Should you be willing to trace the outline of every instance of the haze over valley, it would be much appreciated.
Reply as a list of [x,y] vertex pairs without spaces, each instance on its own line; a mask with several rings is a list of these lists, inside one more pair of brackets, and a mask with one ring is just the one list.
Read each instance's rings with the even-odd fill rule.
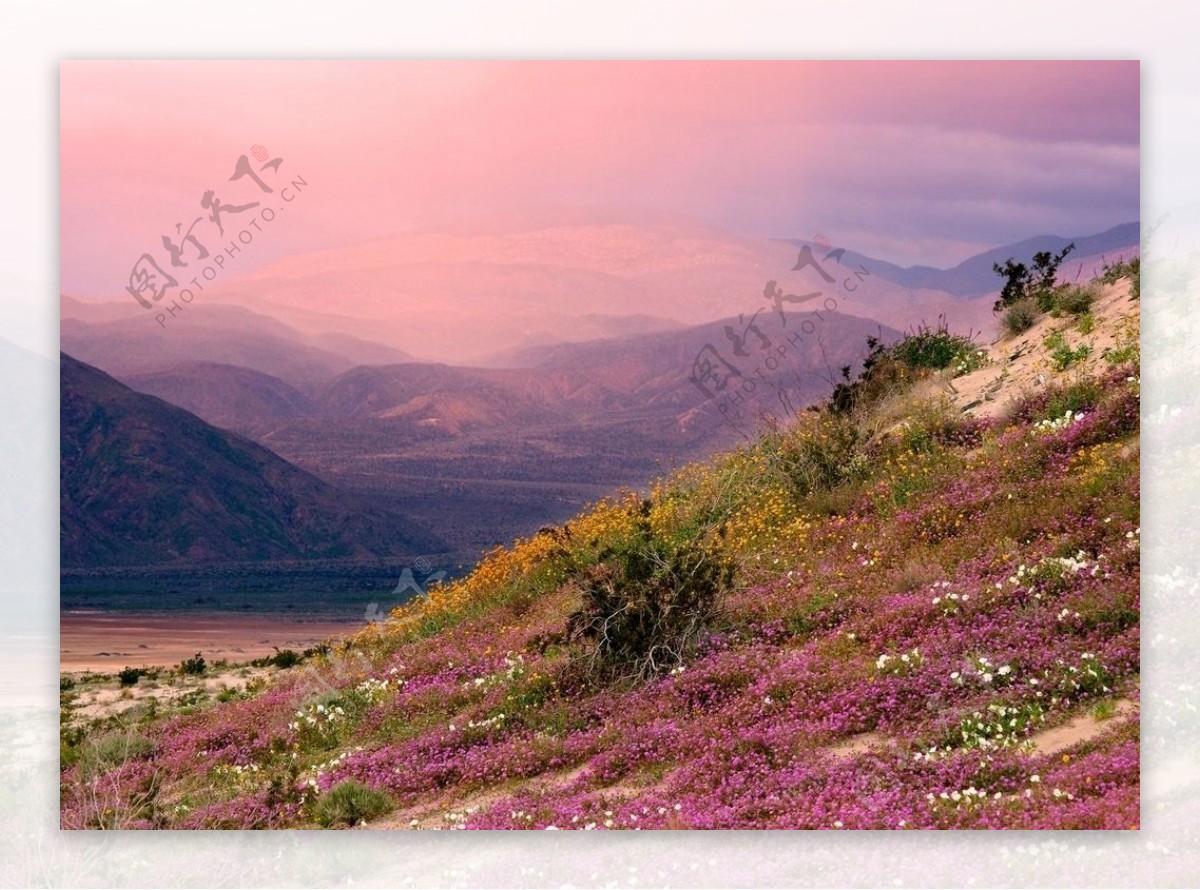
[[[105,514],[106,530],[64,522],[64,567],[84,568],[109,561],[99,552],[121,552],[126,565],[278,558],[424,555],[449,567],[466,564],[493,545],[567,519],[585,505],[624,487],[639,488],[676,466],[738,443],[829,394],[844,368],[858,369],[870,336],[889,341],[920,324],[945,323],[984,342],[994,333],[995,260],[1076,241],[1076,275],[1094,275],[1104,260],[1137,253],[1134,223],[1091,236],[1044,236],[996,248],[946,270],[904,267],[830,245],[737,238],[707,227],[564,224],[501,235],[423,235],[287,259],[199,296],[164,325],[131,301],[62,299],[63,353],[111,374],[133,390],[165,401],[220,430],[244,437],[318,479],[363,512],[353,523],[344,511],[334,539],[318,546],[300,529],[287,547],[252,552],[223,538],[178,546],[176,525],[155,519],[136,529],[123,529],[121,514]],[[64,424],[64,446],[90,460],[82,436],[107,435],[109,449],[129,448],[134,424],[162,410],[129,395],[120,400],[126,421],[84,431]],[[419,529],[406,547],[380,547],[389,521]],[[84,384],[83,365],[64,365],[64,406]],[[176,455],[192,447],[177,422],[159,454]],[[800,302],[775,304],[763,294],[768,282]],[[77,515],[78,492],[64,485],[64,517]],[[792,269],[807,250],[818,265]],[[704,360],[719,373],[704,380]]]

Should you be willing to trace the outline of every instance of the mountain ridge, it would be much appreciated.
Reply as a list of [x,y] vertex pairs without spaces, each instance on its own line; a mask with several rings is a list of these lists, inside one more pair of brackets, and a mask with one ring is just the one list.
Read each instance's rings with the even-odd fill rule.
[[[1071,238],[1057,235],[1039,235],[977,253],[950,267],[940,268],[924,265],[903,266],[847,249],[842,258],[843,263],[868,265],[874,273],[910,287],[944,290],[958,297],[975,297],[1000,290],[992,265],[1013,257],[1019,262],[1027,262],[1036,251],[1047,250],[1057,252],[1073,241],[1075,245],[1073,260],[1098,257],[1116,250],[1137,246],[1140,239],[1140,224],[1128,221],[1096,234]],[[798,247],[811,242],[798,239],[784,239],[786,243]],[[1121,257],[1111,256],[1110,261]]]
[[281,559],[391,556],[441,550],[440,542],[420,526],[340,492],[258,444],[212,426],[180,408],[155,397],[136,392],[106,374],[64,353],[61,358],[60,502],[62,567],[142,565]]

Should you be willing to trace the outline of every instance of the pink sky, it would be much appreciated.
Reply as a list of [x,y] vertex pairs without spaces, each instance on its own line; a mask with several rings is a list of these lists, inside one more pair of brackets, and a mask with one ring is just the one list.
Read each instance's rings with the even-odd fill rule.
[[840,244],[896,262],[950,265],[982,249],[1037,234],[1086,235],[1139,217],[1139,65],[1134,62],[604,62],[65,62],[61,69],[61,288],[68,294],[117,296],[142,251],[160,251],[161,236],[205,213],[199,199],[210,188],[227,204],[258,199],[252,183],[227,181],[237,157],[259,143],[281,159],[280,179],[302,176],[310,185],[257,246],[242,271],[292,253],[365,241],[393,233],[467,223],[499,226],[560,213],[634,219],[664,215],[716,225],[741,235],[807,238],[824,232]]

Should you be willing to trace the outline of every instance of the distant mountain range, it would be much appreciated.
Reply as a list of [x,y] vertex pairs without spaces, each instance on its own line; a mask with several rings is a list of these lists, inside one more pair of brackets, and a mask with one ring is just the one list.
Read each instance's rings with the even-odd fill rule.
[[[861,318],[829,312],[811,336],[787,340],[809,316],[796,313],[787,329],[774,316],[758,318],[758,327],[770,344],[750,335],[741,358],[734,353],[726,328],[739,332],[748,320],[729,319],[684,329],[527,349],[510,354],[511,368],[478,368],[414,362],[356,367],[307,392],[263,372],[213,363],[181,363],[162,371],[123,376],[130,386],[192,411],[211,424],[240,433],[330,483],[419,520],[460,552],[472,555],[508,535],[527,535],[546,522],[564,520],[586,504],[621,486],[639,486],[676,464],[733,444],[752,434],[770,412],[779,420],[828,394],[837,368],[860,363],[868,335],[896,336],[898,332]],[[711,380],[708,399],[693,380],[696,359],[709,345],[740,372],[721,389]]]
[[245,308],[214,303],[190,305],[183,311],[188,314],[169,320],[169,328],[159,326],[151,316],[132,303],[88,303],[65,296],[61,298],[61,349],[78,359],[117,374],[134,374],[158,371],[182,363],[199,361],[239,366],[276,376],[295,386],[304,387],[323,383],[356,365],[393,363],[412,359],[402,350],[342,333],[305,334],[273,318]]
[[[1057,252],[1073,241],[1076,247],[1061,269],[1065,277],[1074,264],[1084,260],[1095,260],[1105,255],[1114,261],[1122,250],[1127,257],[1137,250],[1140,239],[1140,225],[1134,221],[1116,226],[1099,234],[1071,238],[1054,235],[1035,236],[1016,243],[992,249],[973,256],[950,268],[942,269],[926,266],[903,267],[847,249],[840,262],[850,266],[864,264],[874,274],[910,288],[944,291],[958,297],[974,297],[997,292],[999,280],[992,265],[1011,258],[1028,263],[1035,252],[1046,250]],[[788,239],[788,244],[798,247],[809,242]]]
[[[1104,257],[1137,251],[1138,224],[1122,224],[1096,236],[1039,236],[979,253],[949,269],[905,267],[848,249],[838,257],[822,259],[827,277],[810,268],[795,270],[798,249],[807,242],[744,238],[707,226],[679,222],[590,224],[574,221],[503,231],[411,234],[366,244],[289,257],[246,275],[207,287],[165,331],[130,299],[100,304],[63,298],[63,349],[118,374],[164,370],[168,361],[208,361],[251,367],[304,389],[356,366],[415,361],[481,366],[511,365],[514,351],[683,329],[772,307],[763,290],[770,280],[788,294],[820,293],[842,313],[867,318],[900,330],[944,316],[953,329],[990,332],[995,324],[988,297],[1000,288],[991,264],[1011,257],[1028,260],[1037,249],[1059,249],[1072,239],[1078,245],[1062,274],[1091,276]],[[246,343],[246,334],[259,334],[258,349]]]
[[647,332],[714,321],[760,303],[764,281],[786,275],[794,260],[790,247],[762,239],[743,238],[705,225],[674,223],[586,223],[572,222],[503,231],[416,233],[365,244],[290,257],[209,290],[215,299],[265,312],[305,332],[336,330],[366,339],[384,339],[425,360],[480,365],[493,354],[513,348],[625,335],[633,319]]
[[[566,518],[617,487],[642,485],[676,464],[712,454],[828,395],[842,366],[858,367],[869,335],[886,339],[943,315],[955,330],[985,330],[992,324],[993,262],[1077,242],[1071,262],[1099,264],[1101,256],[1136,250],[1138,227],[1131,223],[1091,237],[1038,237],[978,254],[953,268],[903,267],[849,251],[822,259],[830,281],[810,269],[792,272],[802,242],[746,240],[709,228],[664,221],[653,225],[544,224],[506,233],[406,236],[368,245],[294,257],[206,292],[163,328],[131,301],[101,304],[62,297],[62,340],[63,360],[63,560],[77,565],[416,553],[445,547],[470,559],[481,549]],[[821,290],[821,301],[789,305],[781,318],[763,292],[771,280],[790,296]]]
[[[354,367],[306,393],[267,373],[221,363],[183,362],[157,372],[120,375],[130,387],[188,409],[213,424],[253,435],[279,439],[279,430],[292,422],[322,420],[330,425],[331,434],[348,435],[347,423],[370,421],[386,426],[398,444],[424,438],[446,440],[493,428],[515,433],[561,424],[574,428],[586,423],[614,423],[633,418],[653,418],[675,433],[686,427],[688,417],[709,407],[701,389],[691,379],[695,359],[709,346],[748,374],[771,357],[775,376],[800,405],[827,394],[837,369],[863,358],[867,336],[894,337],[899,332],[864,319],[827,312],[813,336],[800,336],[800,322],[816,317],[797,312],[792,322],[797,342],[787,342],[788,329],[759,317],[755,329],[763,336],[748,335],[741,359],[734,353],[728,331],[741,332],[749,320],[728,319],[684,329],[511,351],[506,368],[481,368],[412,362]],[[750,414],[765,403],[764,396],[753,390],[736,401]],[[711,383],[714,397],[721,392]]]
[[62,567],[81,567],[411,555],[442,550],[441,542],[417,523],[340,492],[253,442],[214,427],[183,410],[151,396],[137,393],[100,371],[64,354],[61,360],[60,542]]

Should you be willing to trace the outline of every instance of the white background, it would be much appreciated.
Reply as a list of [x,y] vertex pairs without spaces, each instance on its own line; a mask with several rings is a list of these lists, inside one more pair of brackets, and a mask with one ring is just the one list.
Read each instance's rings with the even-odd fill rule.
[[[1200,199],[1200,51],[1195,47],[1200,6],[1185,3],[1013,2],[606,2],[299,3],[208,2],[170,5],[160,2],[6,4],[0,9],[3,183],[0,204],[0,335],[45,358],[25,378],[12,369],[0,387],[0,457],[3,461],[0,533],[8,560],[0,571],[4,639],[0,643],[0,885],[106,886],[541,885],[823,886],[1195,886],[1200,877],[1200,727],[1195,684],[1200,668],[1194,507],[1200,485],[1193,389],[1178,368],[1191,362]],[[1145,290],[1144,432],[1143,831],[1120,833],[894,834],[702,833],[487,835],[461,833],[71,834],[57,831],[57,473],[57,135],[58,61],[73,58],[1135,58],[1143,61],[1143,223],[1171,212],[1155,239],[1156,261],[1187,272],[1184,289],[1159,294],[1152,261]],[[38,407],[22,416],[15,393]],[[130,127],[154,127],[152,113]]]

